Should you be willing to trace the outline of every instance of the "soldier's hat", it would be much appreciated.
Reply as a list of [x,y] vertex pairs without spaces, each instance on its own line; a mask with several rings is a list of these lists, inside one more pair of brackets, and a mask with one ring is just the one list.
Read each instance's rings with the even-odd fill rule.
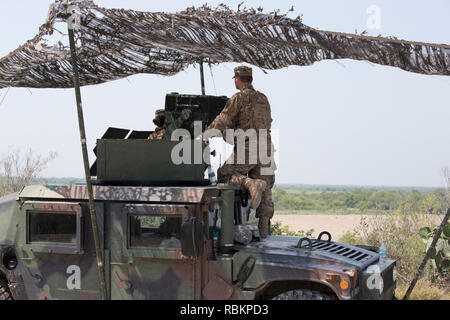
[[156,117],[164,117],[165,113],[165,110],[163,109],[158,109],[157,111],[156,109],[155,116]]
[[237,76],[241,76],[252,77],[252,69],[251,67],[243,66],[239,66],[234,69],[234,78]]
[[154,117],[153,122],[156,126],[161,127],[162,127],[163,124],[165,120],[165,110],[163,109],[157,109],[155,113],[155,119]]

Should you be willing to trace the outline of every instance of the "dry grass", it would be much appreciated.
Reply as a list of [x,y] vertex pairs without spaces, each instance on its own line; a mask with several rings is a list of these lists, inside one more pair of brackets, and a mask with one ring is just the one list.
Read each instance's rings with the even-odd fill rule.
[[[426,280],[420,279],[416,284],[408,300],[450,300],[450,293],[449,289],[442,288],[437,286]],[[409,283],[401,284],[401,282],[396,290],[395,295],[398,299],[402,299],[405,294],[407,289],[408,289]]]
[[[396,292],[396,297],[400,299],[403,297],[425,255],[426,246],[421,240],[419,233],[420,228],[426,226],[436,226],[443,218],[439,215],[425,215],[412,209],[407,205],[393,213],[381,216],[372,216],[361,219],[360,225],[350,232],[346,233],[338,239],[342,242],[353,244],[368,244],[378,247],[383,242],[387,247],[387,257],[397,261],[398,285]],[[430,268],[429,262],[423,273],[421,278],[417,283],[409,299],[412,300],[450,300],[450,292],[448,289],[449,280],[448,275],[438,274]]]

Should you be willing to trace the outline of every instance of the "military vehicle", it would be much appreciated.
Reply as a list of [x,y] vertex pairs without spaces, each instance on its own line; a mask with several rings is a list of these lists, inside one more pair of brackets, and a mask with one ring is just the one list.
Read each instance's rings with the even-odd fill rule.
[[[193,138],[193,121],[202,121],[203,130],[224,107],[227,97],[185,95],[174,93],[166,95],[165,140],[147,140],[149,132],[110,128],[97,143],[95,150],[97,160],[91,167],[96,217],[107,290],[107,298],[112,299],[314,299],[393,299],[396,284],[395,261],[389,260],[380,261],[380,255],[372,248],[352,246],[332,241],[330,233],[322,232],[317,239],[286,236],[271,236],[261,242],[257,229],[248,221],[253,214],[248,205],[248,194],[242,192],[235,185],[213,184],[204,176],[208,165],[204,158],[199,162],[173,164],[170,155],[179,142],[168,138],[175,129],[185,128]],[[0,299],[101,299],[101,291],[88,199],[88,191],[85,185],[26,186],[21,192],[0,199]],[[186,140],[194,149],[197,142],[208,156],[212,151],[202,141]]]
[[[195,121],[201,121],[203,131],[224,106],[228,98],[205,95],[202,63],[244,62],[263,69],[275,70],[293,65],[306,66],[325,59],[345,59],[364,60],[422,74],[449,75],[450,46],[313,29],[302,23],[301,18],[291,19],[277,11],[266,15],[261,8],[232,10],[222,4],[214,9],[207,6],[189,8],[179,13],[143,12],[132,10],[100,8],[91,0],[59,0],[50,5],[48,17],[36,36],[0,60],[0,87],[57,88],[74,88],[75,92],[86,185],[60,186],[27,186],[21,192],[0,198],[0,299],[238,299],[251,300],[274,299],[393,299],[396,282],[395,261],[383,259],[375,248],[348,245],[332,241],[330,233],[322,231],[317,238],[270,236],[263,241],[253,225],[248,196],[234,185],[215,184],[213,179],[205,179],[205,171],[211,173],[207,160],[212,150],[196,136]],[[166,96],[164,135],[163,140],[147,140],[149,132],[111,128],[96,142],[96,162],[89,166],[80,87],[99,84],[141,73],[172,75],[200,63],[202,96],[171,94]],[[404,298],[408,297],[450,214],[449,209]],[[70,48],[62,42],[50,42],[59,22],[67,23]],[[184,133],[174,141],[172,135],[179,128]]]

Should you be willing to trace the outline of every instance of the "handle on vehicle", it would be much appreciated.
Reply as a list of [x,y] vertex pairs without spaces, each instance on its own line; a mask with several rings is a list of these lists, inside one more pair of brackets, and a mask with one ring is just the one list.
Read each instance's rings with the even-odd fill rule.
[[328,237],[327,243],[328,242],[330,242],[332,238],[331,234],[327,231],[322,231],[318,236],[317,240],[318,239],[319,240],[323,240],[321,239],[323,235],[327,235]]
[[296,247],[299,248],[306,248],[306,246],[303,246],[303,242],[305,241],[307,242],[307,246],[309,246],[310,251],[312,248],[312,243],[311,239],[307,238],[308,237],[304,237],[300,239],[299,240]]

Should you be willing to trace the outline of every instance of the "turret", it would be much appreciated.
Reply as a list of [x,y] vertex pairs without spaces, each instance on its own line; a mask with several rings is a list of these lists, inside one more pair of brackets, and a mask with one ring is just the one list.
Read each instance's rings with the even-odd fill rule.
[[[209,151],[204,151],[207,147],[204,142],[192,140],[196,134],[203,132],[225,106],[228,98],[223,96],[189,95],[184,95],[176,93],[166,95],[165,110],[164,134],[162,140],[152,140],[146,139],[152,131],[132,131],[127,129],[109,128],[105,133],[102,138],[97,140],[97,144],[94,152],[98,158],[91,168],[91,176],[97,176],[95,184],[164,186],[207,185],[211,182],[204,178],[209,159],[205,159],[204,154],[209,155]],[[175,141],[170,140],[177,129],[186,136]],[[201,127],[195,128],[194,124],[201,124]]]

